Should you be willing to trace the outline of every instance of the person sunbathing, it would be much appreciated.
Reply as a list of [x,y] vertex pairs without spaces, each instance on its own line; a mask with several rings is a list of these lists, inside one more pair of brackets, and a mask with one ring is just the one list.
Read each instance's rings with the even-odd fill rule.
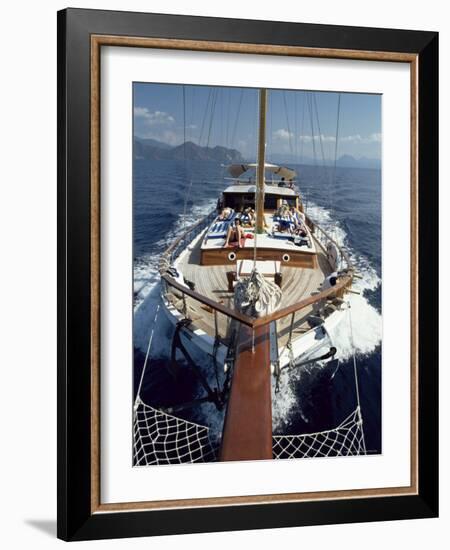
[[285,217],[287,216],[289,212],[289,208],[287,204],[286,204],[284,200],[283,202],[280,206],[275,213],[275,216],[281,217]]
[[241,239],[243,238],[244,234],[243,228],[239,219],[235,219],[234,224],[231,224],[228,228],[227,235],[224,247],[227,247],[231,245],[237,245],[239,248],[241,245]]
[[218,220],[222,221],[227,220],[231,217],[232,213],[233,212],[231,208],[227,207],[225,207],[221,212],[219,216],[218,215]]
[[286,233],[290,235],[292,234],[292,224],[290,220],[286,219],[280,219],[275,225],[274,227],[276,232],[281,233]]
[[289,208],[286,204],[283,204],[277,211],[274,216],[274,219],[278,222],[278,226],[280,231],[287,231],[290,233],[295,229],[296,225],[296,221]]
[[298,223],[303,223],[305,220],[305,214],[295,207],[291,207],[290,210],[290,212],[292,216],[296,221]]
[[240,216],[241,223],[245,226],[249,227],[253,227],[255,224],[255,218],[253,209],[250,207],[246,207]]
[[292,234],[295,235],[296,235],[302,238],[306,238],[308,235],[308,234],[305,227],[303,226],[299,226],[292,230]]
[[296,208],[291,206],[290,213],[290,217],[292,221],[293,226],[292,227],[293,233],[299,234],[304,237],[307,233],[305,222],[305,215]]

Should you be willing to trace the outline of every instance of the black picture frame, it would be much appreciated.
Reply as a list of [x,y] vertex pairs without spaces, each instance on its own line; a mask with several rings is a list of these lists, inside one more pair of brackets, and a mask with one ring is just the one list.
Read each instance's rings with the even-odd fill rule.
[[[65,540],[79,540],[220,531],[436,517],[438,513],[438,78],[438,33],[432,32],[336,26],[76,9],[58,11],[58,474],[58,537]],[[416,495],[240,505],[93,513],[91,503],[92,470],[91,457],[91,356],[92,350],[90,316],[91,308],[91,227],[90,165],[91,35],[109,35],[293,46],[361,51],[401,52],[418,55],[418,95],[417,114],[418,136],[418,332],[419,336],[418,415],[418,491]]]

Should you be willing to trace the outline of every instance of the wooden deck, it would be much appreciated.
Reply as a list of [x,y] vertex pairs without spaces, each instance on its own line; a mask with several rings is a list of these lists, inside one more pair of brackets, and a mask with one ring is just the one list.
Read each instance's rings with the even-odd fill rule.
[[[201,244],[201,239],[180,260],[176,261],[176,265],[180,270],[186,280],[194,282],[196,292],[227,306],[233,309],[233,293],[228,291],[227,272],[233,267],[229,266],[200,266]],[[330,274],[331,270],[325,255],[317,245],[318,253],[318,268],[312,269],[282,266],[281,270],[282,278],[282,299],[279,309],[295,303],[317,291],[326,276]],[[194,325],[214,338],[216,322],[220,340],[227,344],[230,323],[230,319],[220,313],[215,313],[206,306],[199,303],[191,298],[187,297],[185,302],[188,316],[192,319]],[[309,328],[306,319],[312,311],[312,306],[296,314],[295,322],[293,328],[293,339],[299,336]],[[277,327],[279,339],[279,347],[284,346],[288,339],[291,321],[291,316],[277,321]],[[175,291],[171,291],[168,297],[178,310],[182,311],[183,301],[180,294]]]

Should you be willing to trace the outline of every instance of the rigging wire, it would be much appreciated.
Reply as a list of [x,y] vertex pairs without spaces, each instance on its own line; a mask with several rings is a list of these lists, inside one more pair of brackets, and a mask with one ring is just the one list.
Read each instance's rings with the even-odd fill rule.
[[308,97],[308,109],[310,118],[311,130],[312,139],[313,157],[314,165],[316,169],[316,174],[317,172],[317,156],[315,144],[315,136],[313,119],[311,94],[308,91],[307,99]]
[[135,409],[136,409],[140,399],[141,399],[140,394],[142,387],[144,377],[146,370],[151,348],[155,330],[157,318],[159,313],[160,307],[160,303],[158,303],[152,325],[152,329],[150,335],[145,358],[138,388],[136,395],[135,402]]
[[269,116],[270,123],[270,132],[269,136],[270,144],[270,148],[272,151],[273,143],[273,130],[274,132],[273,125],[273,109],[270,108],[270,104],[269,105],[270,118]]
[[[194,124],[195,117],[194,116],[195,112],[195,108],[196,102],[195,103],[196,90],[196,86],[192,86],[191,103],[190,115],[189,120],[189,129],[193,131],[195,127]],[[192,141],[192,131],[190,137]]]
[[323,167],[326,168],[326,161],[324,151],[323,142],[323,138],[320,126],[318,111],[316,96],[316,95],[315,91],[312,95],[314,105],[314,109],[316,118],[317,127],[319,140],[321,151]]
[[[231,89],[228,89],[228,105],[226,111],[226,120],[227,118],[226,126],[225,130],[225,124],[223,120],[225,105],[225,88],[222,95],[221,93],[222,103],[222,116],[221,127],[222,131],[221,133],[222,139],[222,143],[225,138],[225,147],[229,147],[228,143],[228,139],[230,111],[230,99],[231,95],[230,93]],[[226,164],[221,162],[221,169],[220,182],[223,184],[225,180],[225,176]],[[224,136],[225,131],[226,135]]]
[[348,302],[350,333],[351,343],[353,355],[353,365],[355,384],[356,398],[357,400],[358,418],[362,435],[362,442],[364,453],[365,455],[366,453],[365,438],[361,408],[358,377],[357,370],[356,353],[354,344],[353,327],[351,309],[350,303]]
[[283,89],[283,96],[284,106],[286,118],[287,127],[288,135],[289,149],[291,154],[293,155],[292,138],[292,136],[290,128],[288,112],[286,94],[286,93]]
[[294,157],[297,161],[298,155],[298,94],[294,92],[294,142],[294,146],[295,150]]
[[302,115],[301,130],[300,151],[300,159],[303,164],[304,140],[305,136],[304,131],[305,111],[306,100],[306,96],[304,92],[301,99],[303,99],[302,104]]
[[209,147],[211,132],[213,124],[214,114],[217,102],[218,90],[214,88],[213,97],[213,101],[211,107],[211,111],[209,125],[206,147],[207,148]]
[[185,86],[184,83],[182,87],[183,109],[183,153],[184,157],[185,167],[186,169],[186,93]]
[[236,114],[236,117],[233,130],[232,139],[231,143],[235,143],[237,128],[241,108],[243,100],[243,95],[244,89],[242,88],[241,87],[240,92],[238,106]]
[[228,100],[226,121],[226,138],[225,142],[227,147],[229,147],[229,134],[230,116],[231,96],[231,88],[230,88],[226,91],[228,91]]
[[[300,135],[300,154],[298,160],[299,163],[304,164],[304,147],[306,135],[305,132],[305,117],[307,97],[305,92],[302,92],[302,113]],[[304,208],[306,212],[307,210],[308,202],[308,198],[310,190],[310,183],[306,184],[306,182],[302,180],[302,186],[307,192],[306,200],[304,203]]]
[[319,174],[318,154],[317,150],[316,145],[317,138],[315,130],[314,115],[313,101],[314,93],[309,91],[307,96],[308,100],[308,107],[311,129],[312,144],[313,154],[313,160],[314,170],[316,177],[317,181]]
[[332,184],[331,175],[328,170],[326,162],[323,144],[323,137],[321,131],[317,103],[316,95],[314,92],[312,96],[314,107],[314,111],[318,132],[320,146],[321,150],[322,160],[322,166],[325,180],[327,183],[328,207],[331,212],[333,205],[331,201],[332,199],[331,188]]
[[224,101],[223,97],[224,93],[222,89],[219,89],[219,96],[220,118],[220,128],[218,132],[219,137],[218,142],[219,143],[223,144],[225,142],[224,129]]
[[[187,182],[187,169],[186,146],[186,94],[185,85],[182,86],[183,102],[183,149],[184,171],[184,178]],[[189,198],[192,186],[192,178],[191,176],[188,191],[185,197],[183,212],[183,227],[186,231],[187,221],[187,214],[186,216],[188,198]]]
[[211,101],[212,92],[212,88],[209,89],[209,90],[207,102],[205,110],[202,121],[201,129],[199,139],[198,145],[201,145],[202,140],[203,136],[204,128],[210,103]]
[[[331,199],[334,204],[334,198],[336,183],[337,156],[338,151],[339,133],[340,115],[341,97],[341,93],[338,94],[337,111],[336,123],[335,142],[334,159],[332,179],[333,183],[332,190],[332,195]],[[335,235],[332,237],[335,238]]]

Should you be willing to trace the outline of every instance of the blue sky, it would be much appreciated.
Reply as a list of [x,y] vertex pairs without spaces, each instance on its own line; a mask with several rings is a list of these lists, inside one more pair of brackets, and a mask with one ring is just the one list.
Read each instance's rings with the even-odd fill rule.
[[[134,132],[136,137],[156,139],[172,145],[181,144],[185,139],[204,146],[221,145],[237,149],[249,160],[256,159],[258,116],[258,90],[249,88],[234,88],[144,83],[134,83]],[[338,104],[340,98],[337,156],[349,154],[356,158],[365,157],[377,159],[381,157],[381,95],[320,92],[270,90],[267,117],[267,159],[272,154],[284,154],[289,155],[333,159],[335,154]]]

